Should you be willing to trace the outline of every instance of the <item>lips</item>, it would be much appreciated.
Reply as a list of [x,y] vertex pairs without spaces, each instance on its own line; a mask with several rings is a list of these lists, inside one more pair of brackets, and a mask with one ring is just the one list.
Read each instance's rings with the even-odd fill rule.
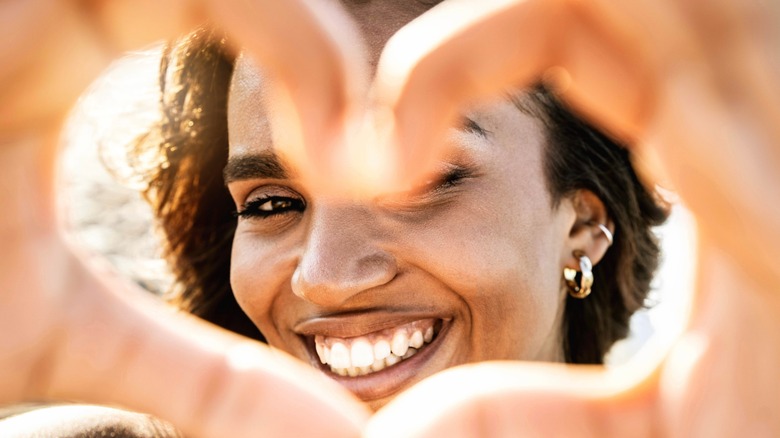
[[344,317],[309,320],[295,327],[309,348],[312,364],[364,400],[369,401],[385,398],[411,385],[422,378],[437,371],[436,367],[428,364],[446,335],[449,319],[392,315],[383,318],[376,315],[348,315]]
[[426,346],[431,343],[434,337],[434,328],[435,320],[427,319],[412,322],[401,326],[372,333],[364,336],[345,338],[317,335],[314,339],[317,354],[322,364],[328,366],[332,372],[341,376],[361,376],[380,371],[387,367],[391,367],[411,357]]

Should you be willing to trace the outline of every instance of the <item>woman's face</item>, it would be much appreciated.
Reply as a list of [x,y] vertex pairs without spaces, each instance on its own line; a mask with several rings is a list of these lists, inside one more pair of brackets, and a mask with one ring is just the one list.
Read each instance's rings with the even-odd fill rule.
[[376,408],[416,382],[448,367],[485,360],[562,360],[561,322],[565,292],[561,286],[561,270],[572,254],[565,244],[576,215],[566,202],[553,208],[543,172],[544,131],[540,122],[504,100],[468,113],[463,128],[452,130],[453,151],[439,163],[435,177],[413,190],[370,199],[355,199],[330,192],[326,195],[299,177],[300,165],[274,147],[271,130],[264,114],[267,103],[259,72],[243,57],[236,66],[229,106],[230,159],[224,174],[240,216],[233,244],[231,282],[237,301],[271,345],[316,366]]

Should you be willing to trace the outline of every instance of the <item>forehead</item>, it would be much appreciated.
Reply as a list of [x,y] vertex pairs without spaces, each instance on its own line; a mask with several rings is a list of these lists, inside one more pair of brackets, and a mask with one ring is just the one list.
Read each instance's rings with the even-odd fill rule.
[[388,39],[400,28],[443,0],[342,0],[341,3],[352,16],[357,23],[362,32],[364,41],[370,52],[369,59],[374,66],[381,51]]
[[256,151],[259,146],[270,150],[273,141],[267,107],[271,100],[262,71],[248,58],[242,55],[237,59],[230,87],[228,103],[228,126],[230,155],[250,153],[250,149]]

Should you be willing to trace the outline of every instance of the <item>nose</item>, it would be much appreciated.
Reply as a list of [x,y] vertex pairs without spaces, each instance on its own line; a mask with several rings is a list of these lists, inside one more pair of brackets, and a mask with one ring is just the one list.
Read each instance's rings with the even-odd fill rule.
[[350,299],[366,291],[389,282],[397,275],[396,257],[381,247],[381,233],[377,231],[376,221],[369,211],[354,205],[318,205],[311,210],[308,238],[303,253],[292,277],[292,289],[295,294],[308,301],[326,308],[339,308],[347,304]]

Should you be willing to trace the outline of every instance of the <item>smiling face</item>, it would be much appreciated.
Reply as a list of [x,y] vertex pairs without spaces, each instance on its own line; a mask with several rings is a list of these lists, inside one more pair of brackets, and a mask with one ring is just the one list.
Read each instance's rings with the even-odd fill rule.
[[409,192],[358,200],[330,192],[324,195],[300,177],[298,164],[274,147],[272,131],[264,114],[268,103],[261,76],[248,59],[238,59],[229,99],[228,124],[231,145],[225,179],[240,215],[234,239],[231,266],[231,285],[238,303],[272,345],[317,367],[377,408],[414,383],[441,370],[461,364],[489,360],[563,360],[561,328],[565,292],[561,287],[561,269],[571,256],[565,243],[576,216],[566,201],[554,209],[543,172],[544,132],[541,123],[506,100],[469,112],[463,128],[452,131],[452,152],[440,162],[433,181]]
[[258,74],[245,59],[237,64],[229,110],[230,159],[226,174],[230,191],[240,213],[232,254],[231,284],[238,303],[273,345],[323,370],[377,408],[420,379],[446,368],[475,361],[510,359],[562,361],[560,329],[565,292],[561,290],[560,272],[566,258],[565,241],[576,215],[570,208],[553,208],[542,169],[544,135],[540,123],[508,102],[495,103],[470,114],[466,128],[453,132],[454,151],[441,163],[433,183],[407,193],[367,200],[320,194],[297,175],[296,164],[275,149],[262,111],[263,95]]

